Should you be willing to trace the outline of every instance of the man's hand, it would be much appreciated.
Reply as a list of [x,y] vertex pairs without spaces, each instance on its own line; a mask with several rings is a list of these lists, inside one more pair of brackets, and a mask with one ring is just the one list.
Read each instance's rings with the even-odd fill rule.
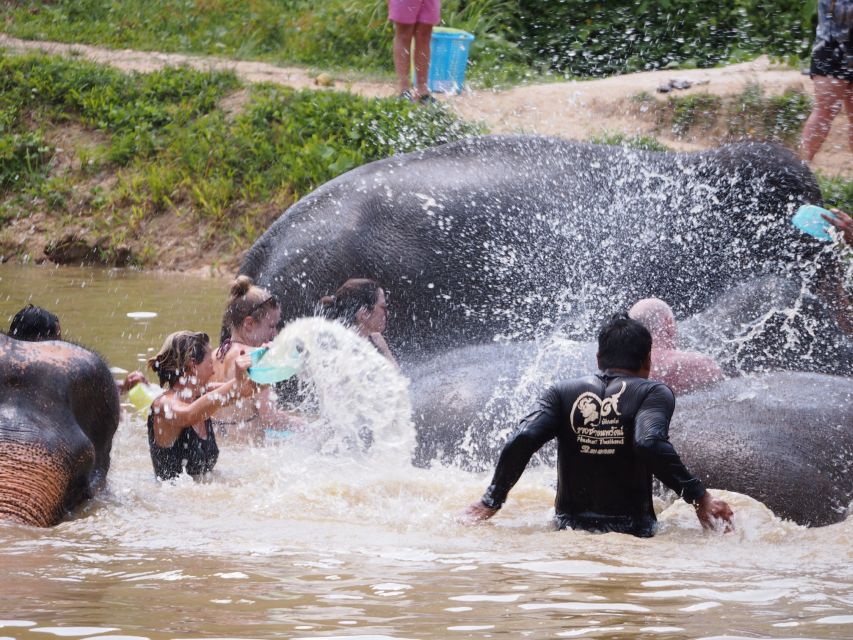
[[853,218],[839,209],[835,208],[829,210],[835,215],[832,217],[821,214],[821,217],[835,227],[842,233],[842,237],[845,243],[853,248]]
[[704,495],[695,504],[696,514],[704,529],[719,531],[723,533],[729,533],[734,531],[733,512],[729,505],[724,500],[713,498],[710,493],[706,491]]
[[492,517],[499,510],[488,507],[480,501],[478,501],[468,506],[462,513],[462,521],[466,524],[474,524],[478,522],[484,521]]

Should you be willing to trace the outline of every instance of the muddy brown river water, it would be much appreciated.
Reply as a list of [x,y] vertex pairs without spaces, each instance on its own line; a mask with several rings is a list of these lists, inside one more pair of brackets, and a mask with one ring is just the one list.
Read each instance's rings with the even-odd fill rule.
[[[661,530],[654,539],[549,530],[555,473],[551,469],[530,469],[501,513],[488,524],[469,528],[456,521],[459,510],[480,495],[489,477],[450,468],[413,468],[406,445],[383,453],[381,460],[315,455],[291,440],[264,447],[224,447],[212,482],[160,484],[153,479],[142,418],[127,405],[116,439],[107,490],[66,522],[47,530],[0,524],[0,639],[91,638],[397,638],[853,638],[853,521],[811,530],[777,519],[762,505],[744,496],[722,492],[736,510],[737,532],[726,536],[702,533],[689,505],[661,503]],[[228,282],[130,272],[1,265],[0,270],[0,318],[6,327],[12,314],[29,300],[58,313],[66,336],[99,351],[112,366],[133,370],[173,329],[189,328],[216,333]],[[139,310],[158,314],[143,321],[126,316]]]

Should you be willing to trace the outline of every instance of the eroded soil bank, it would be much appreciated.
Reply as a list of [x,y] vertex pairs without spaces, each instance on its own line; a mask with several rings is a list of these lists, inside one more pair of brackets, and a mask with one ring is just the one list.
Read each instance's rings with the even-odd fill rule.
[[[652,138],[672,149],[686,151],[706,149],[732,140],[731,130],[706,117],[703,125],[680,131],[661,114],[670,96],[715,96],[725,100],[752,88],[770,97],[790,91],[812,94],[812,83],[807,76],[761,57],[751,62],[713,69],[671,70],[638,73],[602,79],[518,86],[507,90],[466,90],[461,96],[439,96],[462,119],[481,123],[493,133],[537,133],[581,140],[619,136]],[[133,237],[120,246],[110,245],[111,228],[83,232],[34,206],[29,217],[8,221],[2,237],[5,257],[37,261],[46,259],[46,252],[65,251],[70,258],[112,246],[113,261],[120,266],[124,249],[134,256],[146,251],[145,267],[212,275],[233,273],[245,249],[192,222],[167,215],[152,221],[146,235],[163,239],[155,245],[135,246]],[[82,58],[126,71],[151,72],[167,66],[188,66],[201,70],[231,70],[245,83],[270,82],[298,89],[341,90],[368,97],[387,97],[394,94],[393,84],[373,81],[353,81],[343,78],[322,78],[320,86],[315,75],[304,69],[210,57],[110,49],[84,45],[19,40],[0,34],[0,46],[15,51],[42,51],[63,56]],[[826,143],[811,166],[825,176],[853,180],[853,155],[848,147],[847,120],[843,114],[836,119]],[[80,148],[98,145],[100,133],[68,124],[48,133],[58,150],[50,170],[55,173],[77,169]],[[239,91],[226,97],[220,106],[230,114],[240,113],[247,92]],[[90,177],[87,189],[107,188],[116,180],[114,173],[104,171]],[[270,202],[262,217],[267,224],[276,217],[288,202]],[[664,94],[656,90],[676,80],[691,86]],[[74,245],[67,240],[76,235],[85,236],[87,246]],[[65,153],[74,148],[78,153]]]

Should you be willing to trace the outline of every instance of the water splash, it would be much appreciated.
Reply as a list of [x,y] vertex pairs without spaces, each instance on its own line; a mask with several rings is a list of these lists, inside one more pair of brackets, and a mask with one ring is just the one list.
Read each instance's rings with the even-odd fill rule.
[[378,457],[390,460],[407,460],[415,440],[408,389],[408,381],[370,342],[339,323],[321,318],[312,317],[300,319],[286,325],[270,345],[263,361],[273,366],[291,362],[293,353],[298,352],[301,358],[300,381],[309,398],[302,401],[302,409],[316,412],[317,416],[300,435],[303,440],[312,442],[323,455],[347,452],[347,455]]

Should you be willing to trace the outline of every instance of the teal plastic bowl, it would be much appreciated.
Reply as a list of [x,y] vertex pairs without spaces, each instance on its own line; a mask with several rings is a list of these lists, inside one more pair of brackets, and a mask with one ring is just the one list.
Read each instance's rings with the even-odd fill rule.
[[261,384],[274,384],[289,379],[298,373],[299,369],[299,355],[295,350],[287,362],[282,364],[264,363],[264,358],[269,348],[259,348],[250,353],[252,363],[248,370],[249,377],[254,381]]
[[826,209],[815,205],[803,205],[796,212],[791,221],[793,225],[802,231],[818,239],[825,241],[833,240],[829,233],[831,225],[822,218],[821,214],[834,218],[834,214]]

